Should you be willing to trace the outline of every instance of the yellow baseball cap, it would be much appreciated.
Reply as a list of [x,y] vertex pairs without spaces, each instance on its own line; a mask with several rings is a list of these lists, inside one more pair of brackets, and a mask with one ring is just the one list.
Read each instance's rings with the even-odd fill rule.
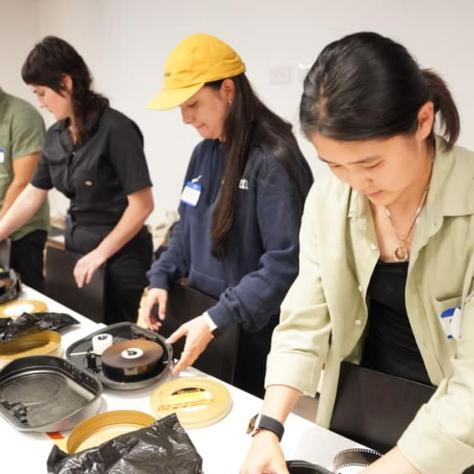
[[159,93],[152,99],[147,108],[158,110],[166,110],[179,106],[193,95],[206,83],[236,76],[246,71],[245,65],[239,55],[227,44],[214,36],[205,34],[194,34],[181,41],[169,55],[166,61],[164,71],[164,84]]

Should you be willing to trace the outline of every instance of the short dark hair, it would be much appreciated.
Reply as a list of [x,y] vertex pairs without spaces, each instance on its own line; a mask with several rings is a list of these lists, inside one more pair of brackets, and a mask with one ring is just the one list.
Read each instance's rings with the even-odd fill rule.
[[92,89],[92,76],[84,60],[79,54],[69,43],[62,39],[54,36],[47,36],[37,43],[27,57],[22,67],[22,77],[25,83],[49,87],[61,95],[64,91],[63,82],[64,75],[70,75],[73,85],[72,98],[75,118],[77,125],[80,139],[84,138],[87,122],[101,110],[108,105],[108,100],[100,94],[95,93]]
[[458,137],[460,129],[459,114],[450,92],[444,81],[432,71],[420,69],[416,61],[403,46],[390,39],[373,32],[361,32],[347,36],[326,46],[318,57],[305,78],[300,108],[300,120],[303,131],[308,138],[316,132],[327,137],[342,140],[358,140],[390,137],[400,134],[415,133],[418,123],[417,117],[420,107],[428,101],[433,101],[435,112],[439,112],[448,149],[452,148]]

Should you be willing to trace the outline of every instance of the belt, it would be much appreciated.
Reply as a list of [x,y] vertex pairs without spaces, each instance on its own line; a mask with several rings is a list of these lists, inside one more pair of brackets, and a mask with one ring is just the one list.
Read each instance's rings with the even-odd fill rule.
[[66,225],[71,226],[92,226],[113,228],[117,224],[120,219],[120,215],[117,219],[112,216],[108,216],[93,214],[89,214],[85,215],[75,216],[68,214],[66,218]]

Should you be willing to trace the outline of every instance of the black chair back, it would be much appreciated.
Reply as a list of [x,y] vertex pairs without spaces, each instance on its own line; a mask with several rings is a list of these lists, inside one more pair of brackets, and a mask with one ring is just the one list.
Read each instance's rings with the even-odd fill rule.
[[98,268],[94,274],[90,283],[82,288],[78,288],[74,278],[73,271],[76,263],[83,255],[68,250],[51,247],[47,247],[46,256],[45,287],[45,294],[51,298],[92,320],[100,323],[104,322],[105,292],[105,266]]
[[[421,406],[428,401],[435,391],[436,387],[386,374],[346,362],[342,362],[339,382],[335,405],[330,425],[330,430],[378,451],[384,453],[393,448]],[[464,474],[474,474],[474,466],[464,471]]]
[[[240,327],[236,324],[229,327],[218,337],[211,341],[207,348],[195,362],[192,366],[229,383],[233,383],[239,342]],[[184,323],[203,313],[217,302],[214,298],[181,284],[175,283],[169,293],[167,311],[167,315],[159,331],[163,336],[168,337]],[[173,354],[179,358],[184,346],[184,338],[173,345]]]

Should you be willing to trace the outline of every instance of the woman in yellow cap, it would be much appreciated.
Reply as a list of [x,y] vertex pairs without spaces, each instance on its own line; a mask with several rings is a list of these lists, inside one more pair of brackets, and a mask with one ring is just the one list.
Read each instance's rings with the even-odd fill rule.
[[[238,54],[224,42],[211,35],[197,34],[184,39],[170,54],[165,65],[163,89],[150,104],[150,108],[162,110],[180,106],[184,123],[192,125],[204,139],[195,147],[187,172],[179,209],[180,219],[169,248],[153,265],[148,275],[150,283],[145,312],[150,328],[159,329],[159,320],[165,318],[168,289],[178,278],[186,276],[191,287],[218,299],[218,303],[202,315],[181,326],[168,340],[173,342],[186,335],[185,347],[175,372],[193,363],[217,332],[236,322],[242,325],[235,379],[236,386],[262,396],[265,364],[273,328],[277,322],[280,303],[298,271],[298,233],[304,200],[313,180],[310,169],[300,150],[288,124],[268,109],[254,93],[245,74],[245,66]],[[159,319],[149,316],[154,303],[159,303]]]

